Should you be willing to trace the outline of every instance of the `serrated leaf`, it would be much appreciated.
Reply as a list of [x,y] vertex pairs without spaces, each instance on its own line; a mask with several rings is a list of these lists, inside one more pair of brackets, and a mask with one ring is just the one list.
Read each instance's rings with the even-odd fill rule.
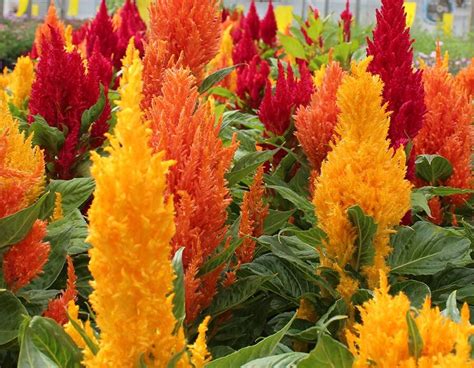
[[205,78],[199,87],[198,90],[199,93],[202,94],[206,92],[212,87],[221,81],[228,75],[238,67],[243,65],[241,64],[236,64],[238,65],[234,65],[218,70],[207,77]]
[[49,193],[46,193],[30,206],[9,216],[4,217],[0,219],[0,249],[9,245],[17,243],[23,239],[28,233],[39,216],[44,203]]
[[174,272],[176,277],[174,278],[173,283],[174,294],[173,301],[173,313],[175,318],[177,322],[175,328],[176,332],[182,326],[186,315],[185,304],[185,296],[184,273],[183,264],[182,260],[184,249],[184,247],[177,250],[173,258],[172,263]]
[[65,140],[64,134],[57,128],[49,125],[43,117],[37,114],[33,123],[29,127],[28,131],[28,135],[33,134],[32,143],[41,147],[45,149],[49,152],[54,154],[58,153],[60,149],[63,145]]
[[296,58],[303,59],[301,60],[306,60],[306,53],[303,44],[297,39],[291,36],[286,35],[279,33],[278,38],[286,53]]
[[94,122],[99,119],[103,111],[105,106],[106,98],[104,91],[104,86],[100,83],[100,94],[98,99],[96,103],[88,109],[84,111],[81,117],[81,121],[80,132],[82,134],[86,133]]
[[238,160],[235,164],[231,171],[227,173],[226,178],[228,182],[228,187],[231,187],[239,182],[254,171],[262,164],[272,158],[273,156],[278,150],[269,150],[252,152],[245,155]]
[[297,364],[297,368],[312,368],[316,367],[321,368],[351,368],[354,359],[352,355],[345,346],[328,335],[322,334],[318,340],[316,347],[310,352],[308,356]]
[[356,259],[356,266],[355,268],[357,271],[363,266],[373,265],[375,253],[373,242],[374,237],[377,230],[377,225],[372,217],[365,215],[362,209],[357,205],[349,208],[347,211],[349,219],[356,229],[357,231],[357,237],[356,242],[357,246]]
[[408,343],[409,347],[410,355],[417,359],[420,357],[423,349],[423,342],[422,338],[415,321],[409,310],[406,315],[406,319],[408,328]]
[[470,240],[455,234],[446,229],[437,226],[427,222],[421,221],[416,223],[411,227],[401,227],[397,233],[392,237],[391,241],[393,249],[388,261],[392,274],[409,275],[432,275],[443,270],[450,264],[456,266],[463,266],[470,262],[471,259],[469,255],[470,247]]
[[270,356],[277,346],[291,326],[295,317],[293,317],[281,330],[274,334],[265,338],[257,344],[246,347],[228,355],[210,362],[206,366],[206,368],[227,368],[242,367],[243,365],[259,358]]
[[8,343],[17,338],[20,326],[23,320],[23,317],[28,315],[27,311],[19,299],[9,291],[3,290],[5,291],[0,291],[0,346]]
[[416,175],[420,178],[424,180],[433,185],[435,185],[438,181],[445,180],[450,177],[453,171],[451,163],[447,159],[442,156],[438,155],[426,155],[419,155],[416,159],[415,163],[416,167]]

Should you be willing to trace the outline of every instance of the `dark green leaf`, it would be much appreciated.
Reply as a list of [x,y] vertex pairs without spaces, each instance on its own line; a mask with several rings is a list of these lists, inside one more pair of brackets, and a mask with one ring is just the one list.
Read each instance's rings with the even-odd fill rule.
[[37,114],[33,123],[29,126],[28,135],[33,134],[32,142],[34,145],[38,145],[45,149],[50,153],[57,154],[64,143],[65,137],[63,133],[58,128],[48,125],[44,118]]
[[37,200],[34,204],[24,209],[9,216],[0,219],[0,249],[9,245],[14,244],[22,240],[28,233],[32,227],[34,222],[38,219],[42,207],[48,194],[45,194]]
[[363,266],[373,265],[375,253],[375,249],[373,243],[373,239],[377,230],[377,224],[375,224],[374,219],[370,216],[365,215],[362,209],[357,205],[349,208],[347,211],[349,219],[356,229],[357,231],[357,238],[356,242],[357,246],[356,261],[356,269],[357,271]]
[[239,238],[234,240],[231,244],[220,253],[215,256],[211,258],[200,268],[199,275],[201,276],[206,274],[216,269],[223,264],[229,261],[229,260],[235,252],[235,250],[243,243],[243,239]]
[[272,158],[277,151],[278,150],[267,150],[261,151],[252,152],[243,156],[237,161],[232,169],[226,176],[228,183],[228,187],[231,187],[239,182],[254,171],[262,164]]
[[84,111],[81,117],[81,121],[80,132],[82,134],[86,133],[94,122],[99,119],[103,111],[105,106],[106,98],[104,91],[104,86],[100,83],[100,94],[98,99],[96,103],[88,109]]
[[308,222],[314,224],[316,221],[314,211],[314,205],[307,199],[301,196],[295,192],[291,189],[287,187],[275,185],[268,185],[266,188],[273,189],[285,199],[289,201],[295,205],[296,209],[299,209],[303,211]]
[[76,209],[69,213],[62,219],[52,222],[48,227],[48,233],[49,237],[53,238],[66,231],[70,231],[70,240],[67,246],[67,253],[70,255],[75,255],[87,251],[91,246],[85,241],[88,235],[88,228],[87,223],[79,210]]
[[268,215],[264,221],[264,233],[268,235],[272,235],[282,228],[286,224],[288,220],[295,211],[293,210],[288,211],[284,211],[274,210],[270,209]]
[[184,250],[184,247],[177,250],[173,258],[172,263],[175,275],[176,276],[173,282],[174,295],[173,300],[173,314],[177,321],[175,329],[177,330],[182,326],[186,315],[185,306],[185,298],[184,275],[184,271],[183,267],[182,258]]
[[81,367],[82,354],[80,350],[66,333],[61,326],[51,319],[36,316],[30,320],[25,322],[27,324],[22,332],[18,368],[77,368]]
[[17,338],[19,329],[24,316],[28,315],[27,311],[18,298],[9,291],[3,290],[5,291],[0,291],[0,346],[4,345]]
[[420,178],[424,180],[433,185],[434,185],[441,180],[445,180],[451,176],[453,170],[451,163],[445,158],[439,155],[419,155],[416,159],[415,163],[416,167],[416,175]]
[[279,343],[293,323],[294,317],[281,330],[274,334],[265,338],[255,345],[246,347],[224,357],[212,361],[206,365],[206,368],[230,368],[241,367],[245,364],[257,359],[271,356]]
[[242,368],[284,368],[293,367],[297,363],[303,359],[308,355],[307,353],[295,352],[291,352],[282,354],[270,356],[253,360],[242,366]]
[[315,348],[309,353],[308,357],[300,361],[297,365],[298,368],[352,368],[353,356],[345,346],[328,335],[322,333]]
[[431,216],[431,210],[428,204],[428,198],[422,193],[415,191],[411,193],[411,207],[414,212],[417,213],[424,211],[428,216]]
[[470,262],[469,252],[470,248],[470,242],[467,238],[454,234],[448,230],[427,222],[421,221],[414,224],[412,228],[408,227],[401,227],[391,240],[393,251],[389,258],[389,265],[393,274],[410,275],[431,275],[441,271],[446,268],[449,264],[456,266],[462,266]]
[[408,340],[410,355],[417,359],[420,357],[423,349],[423,342],[422,338],[415,321],[409,310],[406,315],[406,319],[408,327]]
[[426,298],[431,296],[431,292],[428,286],[422,282],[414,280],[407,280],[400,282],[396,283],[390,287],[390,292],[392,295],[396,295],[401,292],[405,294],[410,299],[412,307],[421,308]]
[[201,95],[202,94],[206,92],[212,87],[221,81],[234,70],[238,67],[242,65],[243,64],[236,64],[238,65],[234,65],[218,70],[204,79],[200,86],[199,86],[198,91]]

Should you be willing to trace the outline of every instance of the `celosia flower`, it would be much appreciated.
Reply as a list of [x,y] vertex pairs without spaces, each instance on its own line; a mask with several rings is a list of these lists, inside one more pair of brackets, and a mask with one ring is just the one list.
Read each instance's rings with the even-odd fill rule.
[[206,316],[198,328],[198,335],[194,344],[188,346],[191,353],[191,362],[195,368],[203,368],[212,358],[212,357],[207,348],[206,339],[206,333],[208,329],[208,325],[210,320],[210,316]]
[[47,14],[43,23],[36,29],[35,38],[33,46],[31,58],[36,58],[42,55],[42,45],[46,43],[51,41],[52,37],[52,33],[53,29],[64,41],[65,31],[65,27],[62,21],[58,18],[55,6],[53,1],[51,1]]
[[64,330],[71,338],[78,347],[82,349],[83,353],[85,356],[85,360],[91,360],[93,354],[89,347],[86,343],[81,335],[76,329],[73,325],[71,321],[78,325],[82,328],[85,333],[90,340],[96,345],[99,345],[94,331],[91,326],[90,320],[88,320],[84,323],[83,321],[79,319],[79,308],[74,301],[70,301],[67,307],[67,312],[69,317],[69,321],[64,325]]
[[45,165],[42,151],[37,147],[32,148],[32,136],[27,138],[20,132],[17,121],[13,119],[7,107],[4,103],[0,103],[0,218],[10,215],[28,206],[34,202],[42,191],[44,187],[44,173]]
[[[314,202],[320,227],[327,234],[328,239],[321,254],[321,265],[333,268],[339,273],[341,279],[338,289],[344,298],[349,299],[357,288],[357,282],[344,273],[347,264],[360,272],[366,277],[370,288],[375,287],[378,281],[378,270],[388,270],[385,259],[390,252],[389,235],[393,227],[398,224],[403,216],[410,207],[410,183],[405,180],[405,155],[402,148],[394,151],[386,137],[389,127],[389,118],[382,101],[383,82],[365,70],[369,59],[359,64],[352,64],[352,75],[346,75],[337,93],[337,106],[340,110],[334,136],[334,142],[329,143],[331,149],[321,167],[321,175],[316,179]],[[371,216],[377,225],[377,231],[373,240],[375,253],[372,265],[361,267],[354,258],[357,234],[348,217],[347,209],[356,205],[360,206],[366,215]]]
[[346,5],[345,10],[341,12],[340,17],[342,25],[343,33],[343,40],[346,42],[350,42],[351,38],[351,32],[352,14],[350,10],[350,5],[349,0],[346,0]]
[[120,81],[120,99],[114,135],[109,137],[110,145],[107,149],[108,156],[92,155],[92,174],[97,184],[93,202],[89,211],[90,233],[88,240],[92,245],[89,268],[94,279],[92,285],[94,290],[90,297],[96,316],[96,321],[101,333],[98,354],[92,357],[85,357],[86,367],[134,367],[142,357],[148,367],[165,367],[174,356],[186,347],[181,328],[177,335],[173,335],[176,321],[173,315],[173,284],[174,274],[170,260],[171,254],[170,242],[175,232],[173,217],[174,210],[172,198],[165,200],[166,174],[172,162],[164,160],[164,153],[153,154],[148,142],[151,134],[148,123],[144,122],[141,108],[142,90],[142,63],[132,41],[127,51]]
[[193,321],[202,309],[209,305],[216,290],[218,270],[213,274],[203,278],[195,278],[199,268],[209,257],[223,240],[226,230],[226,209],[230,201],[229,193],[224,176],[230,165],[236,146],[224,147],[219,137],[220,124],[215,125],[215,119],[208,104],[199,104],[195,78],[186,69],[172,69],[165,72],[161,95],[155,98],[149,112],[153,132],[151,143],[155,151],[165,151],[165,157],[176,161],[167,178],[167,193],[173,196],[176,211],[175,220],[177,230],[172,242],[173,252],[184,246],[183,263],[185,271],[186,295],[186,316],[188,321]]
[[27,56],[20,56],[17,60],[15,67],[13,71],[10,76],[8,88],[11,94],[11,101],[17,108],[21,109],[24,107],[25,101],[29,98],[31,91],[32,84],[35,76],[34,73],[34,66],[32,60]]
[[376,12],[377,24],[373,32],[373,40],[368,40],[367,54],[374,57],[369,67],[369,71],[380,76],[384,84],[383,97],[388,106],[387,110],[392,112],[390,127],[388,135],[392,146],[396,148],[402,145],[406,145],[409,140],[414,138],[422,126],[425,112],[424,95],[421,71],[414,71],[412,66],[413,60],[412,42],[410,38],[410,30],[407,26],[403,0],[382,0],[382,8]]
[[245,18],[245,22],[246,30],[248,30],[253,40],[257,41],[259,40],[260,32],[260,20],[256,9],[255,2],[256,1],[252,0],[250,4],[249,10],[246,17]]
[[[302,32],[304,37],[307,44],[311,46],[314,42],[313,41],[309,36],[307,32],[306,28],[310,27],[310,21],[308,20],[307,19],[305,23],[306,27],[300,27],[301,32]],[[319,11],[316,7],[314,9],[310,6],[309,8],[312,13],[315,20],[318,20],[320,16]],[[319,46],[322,50],[324,43],[324,41],[321,35],[319,38]]]
[[[386,367],[426,368],[431,367],[472,367],[473,362],[470,357],[471,348],[468,337],[474,332],[474,328],[469,321],[469,309],[466,303],[462,308],[460,321],[457,323],[442,315],[438,307],[432,308],[428,297],[421,309],[415,313],[410,308],[410,302],[407,296],[402,293],[392,297],[389,293],[389,289],[386,275],[381,271],[380,282],[380,287],[374,291],[374,298],[366,302],[359,308],[362,322],[354,326],[354,332],[348,330],[346,334],[350,350],[355,357],[354,368],[371,366]],[[415,357],[410,352],[410,332],[407,321],[408,313],[413,317],[423,344],[419,357]]]
[[270,68],[267,62],[263,60],[257,55],[255,55],[249,65],[242,66],[237,69],[237,94],[243,102],[243,107],[247,106],[251,109],[256,109],[260,106],[263,96],[264,89],[267,83],[270,72]]
[[232,52],[232,56],[234,64],[241,64],[248,63],[256,56],[258,56],[258,52],[254,41],[251,36],[250,32],[246,29],[242,31],[242,35],[236,44],[234,40],[235,45]]
[[7,104],[9,97],[6,90],[10,81],[10,74],[7,67],[4,67],[3,71],[0,75],[0,104]]
[[[459,87],[454,78],[443,65],[439,55],[438,61],[435,67],[425,69],[423,77],[425,92],[425,102],[428,109],[423,126],[414,141],[414,149],[415,155],[426,154],[438,154],[449,160],[453,168],[453,173],[448,179],[441,182],[442,185],[468,189],[472,187],[471,158],[472,143],[471,128],[472,119],[474,112],[470,100],[465,93],[464,89]],[[450,203],[460,206],[464,204],[469,195],[456,195],[447,198]],[[438,183],[427,183],[418,178],[416,182],[418,186],[434,184]]]
[[332,62],[325,70],[321,85],[316,87],[316,91],[313,93],[310,104],[306,107],[301,107],[297,112],[295,119],[295,124],[296,130],[295,134],[298,139],[310,162],[313,169],[319,172],[322,163],[330,149],[330,142],[333,136],[339,110],[336,103],[336,95],[343,78],[344,72],[338,62]]
[[193,1],[195,0],[178,0],[174,1],[164,0],[157,0],[150,7],[150,25],[148,37],[149,42],[162,40],[167,42],[169,53],[178,59],[182,53],[183,64],[190,69],[196,78],[197,84],[204,78],[204,68],[207,63],[214,58],[219,49],[221,33],[220,26],[220,19],[219,2],[215,0]]
[[62,196],[61,192],[55,192],[55,203],[53,213],[51,217],[51,222],[57,221],[62,219],[64,217],[63,213],[62,202]]
[[275,94],[272,94],[272,89],[270,84],[267,80],[267,85],[264,97],[259,109],[258,115],[260,119],[265,126],[266,130],[277,135],[282,135],[289,128],[291,116],[296,108],[302,105],[304,106],[310,102],[312,91],[313,93],[313,85],[311,76],[305,64],[300,64],[300,73],[301,77],[298,82],[294,77],[292,67],[288,64],[286,75],[283,67],[280,62],[278,65],[278,78],[276,83]]
[[248,263],[253,260],[256,243],[253,238],[257,238],[263,235],[263,229],[264,221],[268,213],[269,206],[264,203],[263,198],[265,190],[263,183],[264,166],[260,166],[257,170],[254,180],[248,191],[244,194],[241,206],[241,218],[239,230],[239,236],[243,239],[243,243],[237,248],[236,252],[237,258],[240,264]]
[[270,0],[267,10],[267,12],[264,18],[260,23],[260,37],[266,44],[271,46],[275,43],[277,30],[276,18],[275,17],[272,1]]
[[458,83],[466,92],[471,99],[474,99],[474,57],[471,61],[470,65],[468,67],[464,68],[456,75],[456,79]]
[[[96,42],[99,46],[99,49],[102,55],[109,60],[113,60],[114,54],[117,54],[117,36],[114,31],[111,17],[108,14],[105,0],[101,0],[99,9],[95,17],[89,26],[86,37],[86,46],[88,58],[93,54]],[[120,65],[120,60],[119,62],[118,68]]]
[[11,246],[3,255],[3,261],[2,268],[5,281],[9,289],[15,292],[27,285],[42,272],[44,266],[48,259],[50,251],[50,244],[42,241],[46,235],[46,223],[39,220],[37,220],[28,234],[23,240],[18,243]]
[[67,256],[67,282],[66,289],[61,292],[60,296],[56,298],[49,301],[47,308],[42,315],[55,320],[58,324],[63,325],[67,323],[68,319],[66,311],[69,303],[75,301],[77,297],[77,291],[76,284],[77,278],[71,256]]

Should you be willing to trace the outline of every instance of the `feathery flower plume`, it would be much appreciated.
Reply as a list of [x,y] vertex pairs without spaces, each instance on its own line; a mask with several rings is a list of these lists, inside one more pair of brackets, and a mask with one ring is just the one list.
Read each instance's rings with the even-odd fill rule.
[[58,324],[63,325],[67,323],[68,319],[66,311],[69,303],[75,301],[77,297],[77,291],[76,284],[77,278],[71,256],[67,256],[67,282],[66,289],[61,292],[60,296],[55,299],[50,300],[47,308],[43,315],[44,316],[55,320]]
[[[374,298],[366,302],[359,308],[362,321],[354,326],[354,332],[347,330],[346,334],[350,351],[355,356],[354,368],[360,368],[369,366],[386,367],[411,367],[415,368],[432,367],[454,367],[465,368],[472,367],[473,362],[470,357],[471,347],[469,340],[470,335],[474,333],[474,328],[469,321],[469,309],[466,303],[462,308],[459,322],[455,322],[442,314],[438,307],[432,308],[430,298],[426,299],[421,309],[415,313],[411,310],[409,298],[403,292],[393,296],[389,294],[389,288],[386,275],[380,271],[380,287],[374,291]],[[419,356],[415,357],[410,352],[410,334],[407,320],[409,313],[413,319],[419,332],[423,345]]]
[[276,39],[277,29],[277,25],[273,5],[271,0],[270,1],[267,10],[267,12],[264,18],[260,24],[260,34],[261,38],[266,44],[271,46],[275,43]]
[[258,56],[257,48],[254,41],[251,36],[250,32],[248,30],[244,30],[238,42],[234,41],[235,46],[232,52],[232,56],[234,64],[239,64],[248,63],[256,56]]
[[[463,88],[458,85],[455,79],[444,66],[439,56],[436,66],[424,70],[423,78],[425,91],[425,102],[428,109],[423,126],[414,141],[414,149],[415,155],[426,154],[438,154],[449,160],[453,168],[453,172],[451,176],[440,184],[460,188],[472,189],[471,157],[472,144],[471,125],[474,112],[473,107]],[[470,195],[454,195],[446,198],[448,202],[457,206],[462,206]],[[438,183],[427,183],[417,177],[416,183],[418,186],[429,185]]]
[[51,222],[57,221],[62,219],[64,217],[63,213],[62,202],[62,196],[61,192],[55,192],[55,203],[53,213],[51,217]]
[[186,299],[186,316],[188,321],[193,321],[202,309],[209,305],[216,290],[217,279],[219,272],[200,278],[196,276],[198,269],[209,257],[223,240],[226,230],[225,222],[227,216],[226,209],[230,202],[229,194],[224,176],[230,165],[236,147],[235,143],[226,148],[218,136],[220,124],[215,125],[215,119],[208,104],[199,104],[195,78],[185,69],[172,69],[165,72],[161,96],[155,98],[149,112],[149,118],[152,122],[152,132],[151,144],[155,151],[164,151],[167,159],[176,161],[167,178],[167,193],[173,196],[176,213],[175,217],[176,233],[172,240],[173,253],[184,245],[183,263],[185,271]]
[[150,25],[148,38],[149,42],[162,40],[167,42],[169,53],[178,59],[182,53],[183,65],[191,70],[196,78],[197,84],[204,78],[204,68],[208,62],[212,60],[218,52],[220,43],[221,31],[219,4],[218,0],[205,0],[201,1],[187,0],[178,0],[174,1],[164,0],[157,0],[150,7]]
[[206,316],[203,321],[198,328],[198,335],[194,344],[188,345],[191,355],[191,362],[195,368],[203,368],[212,358],[207,348],[206,339],[206,333],[208,329],[208,325],[210,320],[210,316]]
[[369,67],[369,71],[380,76],[384,84],[383,94],[384,102],[388,104],[387,111],[392,112],[388,136],[393,147],[397,148],[401,145],[406,145],[409,140],[414,138],[422,126],[425,112],[424,95],[421,71],[414,71],[412,66],[413,60],[412,42],[410,38],[410,30],[406,23],[406,15],[404,9],[403,0],[382,0],[382,8],[376,12],[377,23],[373,33],[373,40],[368,40],[367,54],[374,57]]
[[[230,33],[234,25],[232,22],[222,24],[223,30],[219,53],[210,61],[209,66],[210,71],[214,72],[216,71],[233,65],[232,55],[233,45],[232,38]],[[234,70],[219,84],[231,91],[235,92],[237,87],[237,72]]]
[[299,81],[294,78],[292,66],[288,63],[286,74],[282,64],[279,61],[278,68],[278,78],[276,83],[275,94],[272,94],[272,90],[269,80],[267,84],[264,97],[259,109],[258,114],[259,118],[265,126],[266,130],[277,135],[282,135],[289,128],[292,115],[295,109],[301,105],[305,106],[309,103],[313,92],[313,84],[310,72],[305,64],[301,64],[299,69],[301,77]]
[[26,56],[20,56],[17,60],[15,67],[13,71],[10,76],[8,88],[11,93],[11,101],[17,108],[22,109],[25,103],[29,97],[31,92],[31,89],[35,75],[34,72],[34,65],[30,57]]
[[[350,265],[366,277],[370,288],[375,287],[378,281],[378,270],[388,270],[385,259],[390,252],[389,235],[393,227],[398,224],[410,206],[410,183],[405,180],[405,155],[402,148],[394,151],[386,137],[389,127],[389,117],[382,103],[382,92],[383,84],[380,79],[365,71],[370,58],[358,64],[352,63],[352,75],[345,75],[337,93],[337,105],[340,110],[334,136],[334,142],[329,143],[331,149],[321,167],[321,175],[316,179],[314,202],[320,226],[327,234],[328,240],[325,244],[325,250],[321,254],[321,264],[336,270],[340,276],[339,292],[346,299],[350,299],[357,287],[357,282],[344,272],[346,265]],[[375,252],[373,265],[360,267],[354,257],[356,250],[356,232],[348,217],[347,209],[358,204],[367,216],[371,216],[377,225],[377,231],[373,240]]]
[[86,343],[81,335],[76,329],[73,325],[71,321],[75,322],[78,325],[83,329],[85,333],[92,342],[96,345],[98,345],[98,341],[94,331],[91,326],[90,319],[85,322],[79,319],[79,308],[74,301],[69,301],[67,308],[67,312],[69,316],[69,321],[63,326],[64,330],[71,338],[78,347],[82,349],[86,361],[92,359],[93,354]]
[[352,14],[350,10],[350,1],[346,0],[346,5],[344,11],[341,12],[340,17],[342,25],[343,33],[343,38],[344,42],[350,42],[351,38],[351,32]]
[[36,29],[35,38],[33,46],[33,52],[32,58],[36,58],[42,55],[43,44],[51,41],[52,37],[52,29],[64,40],[65,34],[65,27],[62,21],[58,18],[55,6],[53,1],[51,1],[48,10],[47,14],[43,23]]
[[474,57],[471,61],[470,65],[468,67],[464,68],[456,75],[456,79],[458,83],[466,92],[471,99],[474,99]]
[[256,243],[252,238],[260,237],[263,233],[264,220],[268,214],[268,210],[269,206],[264,203],[263,198],[265,190],[263,183],[263,177],[264,169],[263,165],[258,168],[253,182],[248,191],[244,195],[241,207],[241,219],[239,231],[239,236],[243,238],[243,242],[240,247],[237,248],[236,252],[237,258],[240,264],[248,263],[253,260]]
[[313,169],[319,172],[322,163],[330,149],[330,142],[333,136],[334,130],[339,112],[336,102],[337,92],[345,73],[338,62],[332,62],[325,70],[321,85],[316,87],[316,91],[312,95],[310,104],[306,107],[299,108],[295,117],[295,124],[296,130],[295,134],[299,141],[310,162]]
[[16,244],[11,246],[3,255],[3,262],[2,266],[4,279],[9,289],[15,292],[27,285],[42,272],[44,266],[48,259],[50,251],[50,244],[42,241],[46,235],[46,223],[39,220],[37,220],[28,234],[23,240]]
[[10,215],[32,204],[43,190],[44,186],[44,174],[45,166],[43,152],[37,147],[32,148],[32,136],[26,138],[19,130],[17,121],[13,119],[7,107],[4,103],[0,103],[0,218]]
[[260,29],[260,21],[256,8],[255,2],[256,1],[252,0],[250,6],[247,16],[245,18],[245,28],[249,33],[252,39],[256,41],[260,40],[259,39]]
[[109,156],[102,157],[93,152],[93,161],[92,174],[96,181],[96,188],[93,202],[89,211],[90,233],[88,240],[94,247],[89,251],[91,259],[89,267],[94,278],[92,285],[94,289],[90,299],[97,316],[96,320],[101,332],[98,354],[85,360],[86,367],[136,366],[142,356],[148,367],[162,367],[167,365],[172,357],[186,348],[182,330],[176,335],[172,335],[176,322],[172,312],[173,284],[174,274],[170,260],[171,254],[170,242],[175,232],[173,202],[171,198],[165,200],[166,174],[172,162],[164,160],[163,153],[153,154],[152,149],[147,143],[151,134],[148,123],[144,122],[143,113],[140,107],[143,87],[142,76],[143,66],[132,40],[125,56],[120,83],[120,110],[117,114],[117,124],[107,149]]
[[[97,43],[99,45],[99,49],[102,55],[109,60],[113,60],[115,53],[116,55],[117,41],[117,36],[113,28],[112,19],[108,14],[105,0],[101,0],[99,10],[94,19],[90,24],[86,37],[86,44],[87,54],[90,58]],[[118,66],[120,68],[120,60]]]
[[267,62],[263,60],[257,55],[255,55],[249,65],[246,65],[237,69],[237,94],[243,102],[243,107],[247,106],[252,109],[256,109],[260,106],[263,96],[264,89],[267,83],[270,72],[270,68]]

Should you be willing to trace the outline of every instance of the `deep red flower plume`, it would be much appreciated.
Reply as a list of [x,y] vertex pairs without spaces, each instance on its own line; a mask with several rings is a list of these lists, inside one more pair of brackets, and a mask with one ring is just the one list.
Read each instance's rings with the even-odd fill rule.
[[268,7],[267,12],[264,18],[260,24],[260,35],[262,40],[268,45],[272,45],[275,43],[277,30],[277,25],[273,7],[272,1],[270,0]]
[[245,23],[246,29],[248,29],[253,40],[258,40],[260,35],[260,20],[256,9],[255,2],[256,1],[252,0],[251,2],[249,11],[245,19]]
[[343,37],[345,42],[350,42],[351,38],[351,32],[352,14],[350,10],[350,4],[349,0],[347,0],[345,10],[341,12],[340,17],[342,25],[343,31]]
[[96,16],[90,25],[87,35],[87,54],[90,58],[93,52],[95,43],[99,44],[100,51],[104,57],[111,59],[116,52],[117,46],[117,36],[113,28],[112,18],[108,14],[105,0],[102,0],[100,6],[99,10],[96,15]]
[[257,49],[248,29],[247,27],[242,33],[240,39],[233,49],[232,54],[233,61],[234,65],[244,63],[250,63],[254,56],[258,55]]
[[116,55],[114,55],[115,65],[117,69],[120,67],[122,58],[125,54],[130,38],[134,36],[135,46],[139,51],[142,56],[144,52],[144,46],[143,44],[146,26],[139,14],[138,9],[134,1],[130,0],[126,0],[120,11],[120,25],[117,31],[118,45]]
[[246,106],[252,109],[256,109],[259,107],[263,97],[263,92],[270,72],[270,68],[267,62],[263,60],[256,54],[249,65],[246,65],[237,69],[237,94],[242,100]]

